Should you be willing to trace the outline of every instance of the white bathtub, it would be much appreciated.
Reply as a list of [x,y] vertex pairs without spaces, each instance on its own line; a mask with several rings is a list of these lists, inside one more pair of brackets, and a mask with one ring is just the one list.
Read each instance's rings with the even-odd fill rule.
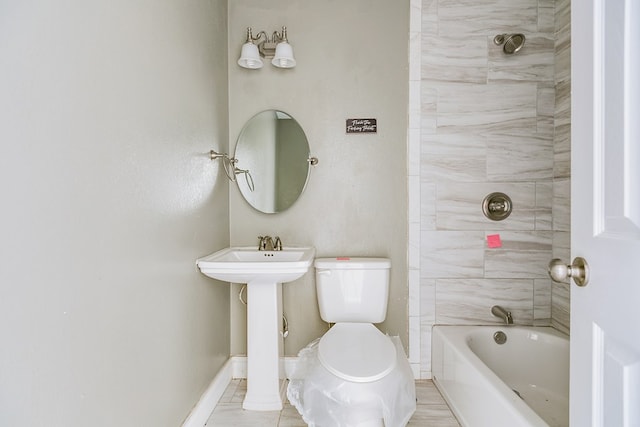
[[[432,368],[433,380],[463,427],[569,426],[569,342],[567,336],[549,327],[504,326],[434,326],[432,338]],[[494,341],[494,333],[502,331],[508,340],[501,346]]]

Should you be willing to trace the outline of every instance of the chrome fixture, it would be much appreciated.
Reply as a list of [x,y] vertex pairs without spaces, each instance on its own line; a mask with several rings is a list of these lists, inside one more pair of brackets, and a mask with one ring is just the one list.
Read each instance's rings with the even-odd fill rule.
[[517,33],[519,34],[504,34],[496,35],[493,40],[496,45],[503,45],[503,52],[506,54],[513,54],[519,52],[524,45],[526,39],[524,34]]
[[259,251],[273,251],[274,249],[274,244],[273,240],[271,236],[258,236],[259,241],[258,248]]
[[496,192],[488,195],[484,198],[482,205],[482,209],[485,216],[489,219],[495,221],[500,221],[506,219],[511,213],[513,209],[513,205],[509,196],[500,192]]
[[498,331],[494,333],[493,337],[495,342],[500,345],[506,343],[507,339],[507,338],[506,334],[502,331]]
[[226,153],[219,153],[214,150],[210,150],[210,159],[213,160],[221,159],[225,173],[230,181],[235,182],[236,180],[236,175],[244,174],[247,185],[249,189],[253,192],[255,188],[254,182],[250,172],[248,169],[240,169],[234,165],[239,161],[235,158],[230,156]]
[[278,251],[282,251],[282,243],[280,237],[276,236],[274,243],[274,250]]
[[509,325],[513,324],[513,320],[511,312],[506,310],[500,306],[496,305],[491,308],[491,314],[496,317],[498,317],[504,320],[505,324]]
[[231,157],[226,153],[219,153],[214,150],[210,150],[210,159],[213,160],[221,159],[224,170],[227,176],[230,181],[235,181],[235,164],[237,161],[235,158]]
[[235,174],[235,175],[244,174],[246,183],[247,183],[247,186],[252,193],[255,189],[255,187],[253,179],[249,170],[247,169],[241,169],[237,167],[234,168]]
[[568,265],[561,260],[556,258],[551,260],[548,267],[548,274],[553,281],[559,283],[564,283],[568,277],[573,278],[575,284],[581,287],[586,286],[589,280],[589,267],[587,261],[581,257],[576,257],[571,265]]
[[287,338],[289,334],[289,328],[288,321],[285,314],[283,313],[282,319],[283,321],[283,329],[282,334],[283,338]]
[[280,238],[276,235],[275,239],[268,235],[266,236],[258,236],[259,241],[258,250],[261,251],[282,251],[282,243]]
[[251,69],[257,69],[262,68],[263,64],[262,58],[272,58],[271,64],[278,68],[292,68],[296,66],[296,61],[293,55],[293,50],[287,39],[287,31],[284,25],[281,32],[274,31],[270,37],[265,31],[260,31],[254,38],[251,27],[247,27],[247,33],[246,42],[242,45],[241,55],[238,61],[238,65],[244,68]]

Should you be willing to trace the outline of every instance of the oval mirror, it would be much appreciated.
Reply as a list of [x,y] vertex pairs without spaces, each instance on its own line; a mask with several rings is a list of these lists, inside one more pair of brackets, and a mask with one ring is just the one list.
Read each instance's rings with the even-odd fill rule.
[[310,166],[309,159],[310,154],[308,141],[302,128],[289,114],[275,110],[268,110],[259,113],[250,119],[244,126],[238,138],[234,158],[236,159],[235,172],[239,189],[245,200],[254,208],[264,213],[276,213],[284,211],[294,204],[304,190],[308,179]]

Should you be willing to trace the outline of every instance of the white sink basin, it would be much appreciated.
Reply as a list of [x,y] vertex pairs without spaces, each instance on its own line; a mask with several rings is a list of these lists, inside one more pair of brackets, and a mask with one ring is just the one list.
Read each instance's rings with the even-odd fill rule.
[[253,247],[231,247],[197,260],[197,265],[204,275],[222,281],[247,284],[247,390],[242,407],[247,410],[271,411],[282,409],[282,393],[280,389],[280,378],[284,378],[283,367],[283,334],[282,283],[293,281],[304,275],[312,264],[315,254],[315,247],[288,247],[278,251],[260,251]]
[[315,254],[315,247],[287,247],[279,251],[260,251],[253,247],[229,247],[197,260],[197,264],[202,273],[209,277],[219,280],[236,283],[264,282],[271,283],[284,283],[298,279],[307,272],[313,261]]

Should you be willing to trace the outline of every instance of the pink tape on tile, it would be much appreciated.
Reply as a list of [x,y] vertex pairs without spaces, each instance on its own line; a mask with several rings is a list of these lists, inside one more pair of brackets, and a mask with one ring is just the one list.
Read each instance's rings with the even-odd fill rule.
[[487,246],[490,248],[498,248],[502,247],[502,244],[501,239],[499,234],[494,234],[492,235],[488,235],[486,236],[487,242]]

